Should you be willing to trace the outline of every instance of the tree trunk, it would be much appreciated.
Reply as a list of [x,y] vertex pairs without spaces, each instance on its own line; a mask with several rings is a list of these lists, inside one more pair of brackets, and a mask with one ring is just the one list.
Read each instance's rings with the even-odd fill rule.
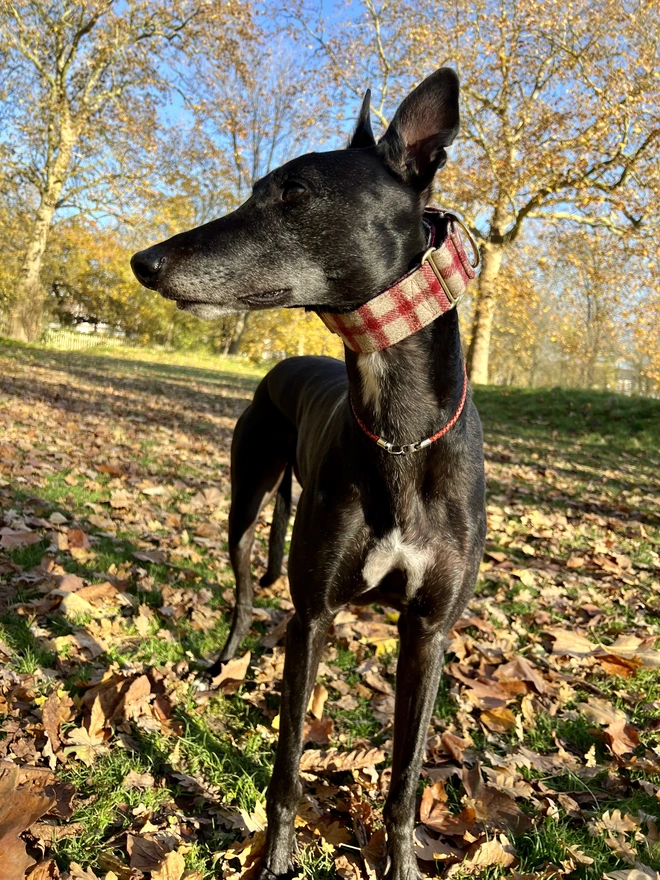
[[78,135],[71,123],[68,107],[61,107],[65,117],[60,123],[59,132],[49,142],[49,158],[46,168],[46,186],[42,193],[28,241],[25,255],[14,292],[7,328],[10,337],[22,341],[34,341],[40,334],[42,327],[45,293],[40,282],[41,269],[51,223],[65,182],[73,151]]
[[248,323],[249,312],[238,313],[236,325],[228,349],[228,355],[237,355],[239,352],[242,339]]
[[490,242],[485,242],[481,248],[482,266],[479,281],[477,304],[473,325],[473,332],[467,358],[467,367],[470,380],[473,384],[488,384],[489,351],[496,300],[496,282],[501,266],[504,251],[502,245],[495,245]]
[[22,341],[34,341],[40,334],[42,327],[43,309],[45,296],[40,281],[41,268],[51,223],[55,209],[55,200],[43,198],[38,208],[22,265],[14,292],[13,302],[7,321],[7,333],[10,338]]

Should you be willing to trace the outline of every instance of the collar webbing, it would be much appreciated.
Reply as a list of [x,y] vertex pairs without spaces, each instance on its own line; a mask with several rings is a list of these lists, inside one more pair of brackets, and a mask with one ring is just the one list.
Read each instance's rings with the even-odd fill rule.
[[[340,336],[349,349],[361,353],[380,351],[398,342],[431,323],[438,317],[454,308],[464,293],[479,263],[479,253],[477,247],[465,226],[454,214],[428,206],[424,213],[424,221],[431,231],[429,247],[422,258],[420,266],[408,273],[356,310],[346,313],[319,312],[319,316],[330,330]],[[471,244],[475,260],[471,263],[465,252],[459,229],[463,230]],[[439,246],[434,247],[440,226],[445,226],[446,232]]]

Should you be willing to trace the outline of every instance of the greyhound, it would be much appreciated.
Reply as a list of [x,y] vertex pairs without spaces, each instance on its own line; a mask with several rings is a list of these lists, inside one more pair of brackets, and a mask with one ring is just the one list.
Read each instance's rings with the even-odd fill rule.
[[[474,589],[485,540],[485,490],[482,431],[465,374],[454,295],[474,273],[472,260],[466,259],[456,217],[425,210],[436,171],[444,165],[459,125],[459,82],[453,70],[442,67],[406,96],[378,144],[372,133],[367,92],[348,149],[299,156],[256,182],[251,197],[234,212],[134,254],[131,266],[139,281],[194,315],[209,319],[240,310],[298,306],[316,312],[345,341],[345,362],[323,357],[296,357],[279,362],[259,384],[253,400],[237,422],[231,449],[232,496],[227,539],[238,592],[230,635],[211,675],[232,657],[251,626],[253,592],[249,561],[260,509],[276,497],[265,585],[279,576],[290,510],[292,471],[302,484],[290,547],[288,574],[295,612],[287,628],[279,742],[267,797],[268,832],[260,880],[282,877],[294,868],[294,821],[302,791],[298,770],[304,721],[322,650],[335,614],[347,604],[380,603],[400,611],[391,784],[384,811],[388,859],[385,875],[388,880],[419,878],[413,843],[416,793],[425,745],[442,669],[444,641]],[[449,264],[441,255],[451,245]]]

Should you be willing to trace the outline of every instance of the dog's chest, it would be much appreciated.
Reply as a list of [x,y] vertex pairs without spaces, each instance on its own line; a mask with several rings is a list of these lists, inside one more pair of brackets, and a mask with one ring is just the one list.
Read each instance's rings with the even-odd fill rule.
[[394,528],[391,532],[379,539],[369,548],[365,558],[362,570],[363,579],[369,591],[376,589],[391,572],[398,570],[406,574],[406,597],[411,598],[421,586],[433,558],[431,547],[420,542],[405,538],[400,528]]

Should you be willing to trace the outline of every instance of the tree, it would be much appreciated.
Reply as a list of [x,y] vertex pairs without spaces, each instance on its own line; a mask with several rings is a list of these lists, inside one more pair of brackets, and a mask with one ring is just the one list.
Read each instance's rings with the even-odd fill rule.
[[[281,41],[271,35],[262,34],[260,40],[247,43],[243,48],[243,65],[218,71],[214,65],[196,82],[195,125],[186,152],[194,170],[187,187],[197,189],[197,224],[238,207],[248,197],[255,182],[279,165],[307,148],[311,135],[318,142],[324,138],[323,109],[310,90],[306,78],[306,68]],[[238,355],[254,317],[251,312],[243,312],[230,319],[233,329],[225,347],[225,353]],[[290,321],[280,314],[283,323],[289,325]]]
[[176,65],[192,64],[192,53],[212,43],[216,50],[231,56],[235,51],[234,33],[246,27],[250,8],[234,0],[213,4],[133,0],[0,0],[0,39],[5,55],[0,93],[5,133],[2,143],[4,175],[17,186],[30,186],[34,210],[27,232],[23,259],[13,292],[7,327],[10,337],[33,340],[40,332],[44,298],[39,276],[55,212],[103,210],[114,214],[121,209],[120,196],[131,192],[127,177],[137,184],[145,178],[145,158],[154,156],[159,128],[159,109],[176,86]]
[[482,261],[468,360],[471,381],[487,382],[490,343],[504,257],[533,219],[606,228],[618,235],[644,235],[653,228],[658,209],[660,122],[660,9],[654,0],[576,0],[569,4],[555,0],[533,3],[522,0],[475,0],[442,9],[434,0],[383,0],[379,6],[372,0],[362,0],[357,15],[328,27],[303,4],[288,14],[306,40],[313,39],[322,59],[322,68],[341,101],[360,94],[367,84],[375,89],[376,116],[383,131],[399,93],[443,63],[456,67],[462,80],[462,136],[455,146],[456,156],[440,178],[441,200],[462,210],[480,246]]

